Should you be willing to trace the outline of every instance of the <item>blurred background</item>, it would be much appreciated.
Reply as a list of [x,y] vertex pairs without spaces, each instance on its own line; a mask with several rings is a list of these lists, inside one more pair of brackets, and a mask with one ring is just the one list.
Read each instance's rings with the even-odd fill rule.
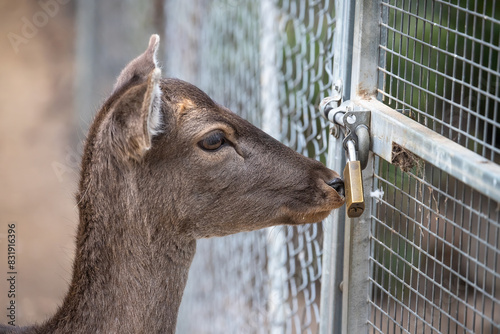
[[[114,80],[124,65],[145,49],[150,33],[161,31],[162,1],[135,2],[110,0],[101,2],[69,0],[16,1],[0,0],[0,246],[0,304],[3,310],[7,302],[7,224],[16,223],[16,269],[18,273],[16,287],[16,325],[23,325],[42,321],[54,313],[66,292],[69,283],[74,246],[74,237],[78,220],[74,197],[78,183],[79,157],[88,126],[95,112],[111,90]],[[6,318],[2,310],[0,323],[6,323]]]

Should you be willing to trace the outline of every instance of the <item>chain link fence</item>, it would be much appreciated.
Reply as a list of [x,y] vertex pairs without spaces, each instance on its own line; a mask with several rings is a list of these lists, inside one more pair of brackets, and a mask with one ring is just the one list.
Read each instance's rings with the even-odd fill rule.
[[[334,50],[335,10],[343,13],[343,26],[357,26],[347,34],[354,42],[342,38],[342,45],[353,45],[352,87],[343,87],[354,95],[372,76],[377,77],[374,103],[364,91],[365,105],[372,105],[372,133],[374,161],[364,174],[374,187],[365,190],[370,200],[365,218],[368,237],[348,238],[364,242],[361,247],[346,245],[350,250],[346,257],[357,256],[359,261],[348,261],[349,275],[356,279],[344,283],[344,296],[323,299],[342,315],[342,324],[323,328],[347,328],[351,316],[373,333],[500,333],[500,210],[498,186],[482,191],[477,184],[484,184],[485,174],[461,178],[468,171],[470,151],[480,158],[476,170],[497,171],[500,158],[500,66],[500,5],[494,0],[389,0],[338,2],[321,0],[194,0],[189,2],[166,0],[166,73],[197,85],[215,99],[301,153],[325,162],[328,136],[327,125],[316,109],[322,98],[330,95],[335,78],[333,52],[340,64],[350,63],[351,51]],[[338,268],[323,268],[324,255],[340,257],[323,246],[323,224],[294,227],[281,227],[199,242],[179,316],[178,333],[318,333],[320,322],[320,290],[322,274],[338,277],[342,261],[333,261]],[[373,138],[379,120],[377,103],[403,114],[413,132],[413,120],[425,126],[429,134],[417,151],[439,152],[439,145],[456,149],[453,156],[455,166],[428,153],[426,160],[408,148],[420,145],[407,137],[396,142],[379,143],[387,137]],[[356,39],[367,30],[378,37],[357,49]],[[348,222],[345,235],[365,228],[358,221]],[[361,298],[361,304],[349,303],[353,289]],[[333,296],[339,281],[322,290]],[[368,305],[368,312],[358,311],[350,305]],[[377,7],[367,14],[359,6]],[[349,66],[344,83],[351,83]],[[375,63],[372,74],[365,69]],[[368,255],[359,254],[366,245]],[[365,286],[352,286],[353,282],[362,282]],[[453,141],[461,146],[448,146]],[[389,117],[386,122],[397,122]]]
[[[329,95],[332,86],[331,71],[333,65],[332,42],[335,23],[333,1],[279,0],[196,0],[192,1],[168,0],[166,4],[166,63],[164,68],[167,75],[180,78],[196,85],[206,92],[216,101],[224,105],[296,150],[308,156],[325,162],[328,136],[326,123],[320,116],[317,107],[322,98]],[[296,227],[276,227],[271,229],[200,241],[190,274],[179,317],[178,333],[317,333],[319,324],[320,281],[322,273],[323,229],[320,223]]]

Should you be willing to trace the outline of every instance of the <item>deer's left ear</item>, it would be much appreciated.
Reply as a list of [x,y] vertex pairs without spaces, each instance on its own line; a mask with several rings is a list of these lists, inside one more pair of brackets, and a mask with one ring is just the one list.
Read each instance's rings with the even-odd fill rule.
[[150,37],[149,44],[145,52],[130,62],[121,72],[115,84],[113,89],[113,93],[114,93],[127,84],[132,81],[137,80],[137,82],[141,82],[145,81],[153,69],[158,68],[157,61],[157,54],[160,40],[159,35],[155,34]]
[[161,117],[162,93],[160,88],[161,70],[156,65],[155,55],[159,39],[158,35],[153,35],[150,40],[149,46],[145,53],[132,61],[121,73],[115,86],[115,90],[119,90],[133,80],[138,83],[131,86],[118,97],[112,108],[110,125],[108,134],[113,152],[122,160],[134,159],[138,162],[151,147],[152,137],[161,132],[162,121]]

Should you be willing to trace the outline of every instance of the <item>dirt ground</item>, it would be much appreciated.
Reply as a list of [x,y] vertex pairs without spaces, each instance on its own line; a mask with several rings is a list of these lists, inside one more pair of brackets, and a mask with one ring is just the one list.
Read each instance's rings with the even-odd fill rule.
[[77,214],[74,197],[77,187],[77,168],[75,160],[78,144],[83,138],[76,124],[73,108],[74,48],[74,3],[61,0],[58,8],[54,7],[47,12],[38,1],[18,0],[0,0],[0,210],[0,323],[7,323],[6,308],[9,304],[7,278],[7,242],[8,224],[14,223],[16,227],[16,325],[24,325],[43,321],[55,311],[66,291],[70,277],[74,235],[77,223]]

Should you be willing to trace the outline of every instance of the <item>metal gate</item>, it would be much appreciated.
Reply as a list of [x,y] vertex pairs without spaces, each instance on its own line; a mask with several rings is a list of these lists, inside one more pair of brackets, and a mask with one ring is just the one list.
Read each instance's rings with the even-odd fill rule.
[[[356,108],[371,111],[370,125],[372,158],[363,174],[368,207],[361,218],[346,220],[346,235],[333,235],[334,240],[344,239],[346,243],[342,302],[332,297],[331,305],[341,309],[340,316],[325,324],[326,332],[365,333],[496,333],[500,331],[500,119],[499,111],[500,99],[500,5],[493,1],[427,0],[368,0],[341,4],[349,8],[337,11],[339,43],[346,41],[333,78],[343,81],[344,100],[352,100]],[[339,139],[330,146],[333,150],[342,148]],[[339,168],[346,162],[339,159],[332,166]]]
[[166,0],[166,73],[196,84],[214,98],[301,153],[322,161],[339,172],[346,166],[342,137],[330,135],[329,126],[317,109],[322,99],[335,93],[352,102],[354,110],[370,110],[371,152],[367,168],[363,172],[366,208],[360,219],[347,219],[343,210],[336,211],[325,223],[292,228],[277,228],[199,242],[179,318],[178,333],[189,333],[495,333],[500,331],[500,110],[500,5],[494,0],[308,0],[195,0],[191,1]]

